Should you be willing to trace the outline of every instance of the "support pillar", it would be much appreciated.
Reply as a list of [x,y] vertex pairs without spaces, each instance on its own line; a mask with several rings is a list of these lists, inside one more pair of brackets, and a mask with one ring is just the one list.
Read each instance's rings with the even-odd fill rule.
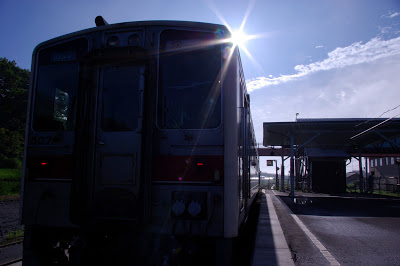
[[282,163],[281,166],[281,181],[282,185],[281,188],[282,192],[285,192],[284,181],[284,176],[285,178],[284,173],[285,169],[284,164],[285,158],[284,160],[284,156],[283,145],[282,147],[281,162]]
[[276,175],[276,178],[275,183],[276,181],[275,188],[277,190],[279,190],[279,182],[278,175]]
[[281,174],[281,191],[284,192],[285,192],[285,186],[284,173],[284,169],[282,169]]
[[366,180],[365,184],[366,182],[365,190],[368,192],[370,188],[369,189],[368,175],[369,177],[368,168],[368,159],[369,158],[365,157],[365,174]]
[[278,182],[278,169],[279,169],[277,164],[277,160],[275,160],[275,165],[276,163],[275,167],[276,165],[276,182]]
[[293,133],[291,133],[290,140],[290,150],[291,154],[290,161],[290,172],[291,190],[291,196],[294,197],[294,186],[295,182],[294,177],[294,138]]
[[312,190],[312,164],[309,160],[308,165],[309,163],[308,179],[307,184],[308,188],[308,192],[311,192]]
[[362,167],[362,159],[360,154],[359,161],[359,171],[360,185],[359,183],[360,189],[360,193],[364,193],[364,181]]

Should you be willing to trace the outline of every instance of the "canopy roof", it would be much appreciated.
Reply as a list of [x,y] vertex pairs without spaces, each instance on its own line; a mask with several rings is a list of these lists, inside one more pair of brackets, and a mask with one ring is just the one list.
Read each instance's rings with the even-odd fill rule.
[[298,147],[317,148],[341,149],[349,153],[358,153],[362,150],[363,153],[400,153],[400,141],[397,139],[400,138],[400,119],[390,119],[380,118],[378,119],[342,118],[336,119],[298,119],[294,122],[263,122],[263,146],[275,146],[290,147],[290,140],[293,136],[293,144]]

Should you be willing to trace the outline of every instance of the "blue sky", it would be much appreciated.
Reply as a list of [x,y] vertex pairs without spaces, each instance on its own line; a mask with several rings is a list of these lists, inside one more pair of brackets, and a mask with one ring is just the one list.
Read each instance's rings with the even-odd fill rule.
[[[0,56],[16,61],[20,67],[29,69],[32,51],[37,44],[54,37],[94,26],[94,18],[100,14],[110,23],[143,20],[185,20],[215,23],[222,24],[224,20],[234,30],[239,28],[246,14],[248,14],[244,29],[245,33],[261,36],[246,42],[246,48],[251,55],[251,59],[242,51],[242,58],[245,75],[250,93],[253,117],[258,142],[262,143],[262,123],[274,121],[294,121],[296,112],[300,118],[347,117],[378,117],[384,112],[399,105],[400,65],[400,1],[380,0],[341,0],[337,1],[309,0],[278,1],[250,0],[153,0],[139,1],[117,0],[113,1],[97,0],[34,0],[0,0]],[[400,107],[383,115],[389,117],[400,114]],[[274,170],[263,168],[270,172]]]

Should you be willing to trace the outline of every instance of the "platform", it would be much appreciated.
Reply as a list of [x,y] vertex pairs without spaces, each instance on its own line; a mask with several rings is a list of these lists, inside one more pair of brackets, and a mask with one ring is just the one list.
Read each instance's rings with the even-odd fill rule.
[[[271,191],[262,190],[261,199],[261,203],[258,223],[255,243],[252,262],[252,266],[271,265],[295,265],[291,255],[291,253],[285,238],[277,215],[272,201],[271,197],[276,197]],[[280,200],[277,204],[283,204]]]

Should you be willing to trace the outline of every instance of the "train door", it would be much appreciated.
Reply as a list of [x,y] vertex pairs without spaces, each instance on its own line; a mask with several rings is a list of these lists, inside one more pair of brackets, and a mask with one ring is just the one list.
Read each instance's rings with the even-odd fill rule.
[[93,196],[93,202],[94,218],[101,219],[138,220],[140,199],[138,199],[139,192],[142,139],[141,131],[142,127],[143,98],[144,86],[144,65],[130,65],[128,66],[107,66],[99,69],[99,81],[98,106],[96,130],[95,158]]

